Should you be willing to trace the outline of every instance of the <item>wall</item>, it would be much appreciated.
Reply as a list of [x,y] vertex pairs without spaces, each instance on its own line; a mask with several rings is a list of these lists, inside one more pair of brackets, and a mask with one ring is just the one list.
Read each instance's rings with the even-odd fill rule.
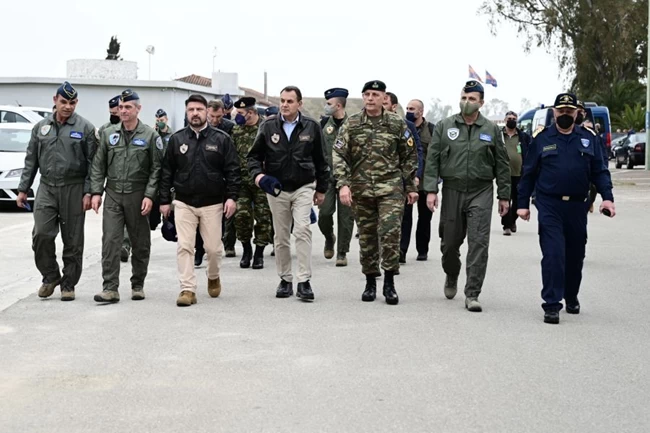
[[127,61],[107,60],[76,59],[67,61],[67,76],[71,79],[81,78],[92,79],[137,79],[138,66],[136,62]]

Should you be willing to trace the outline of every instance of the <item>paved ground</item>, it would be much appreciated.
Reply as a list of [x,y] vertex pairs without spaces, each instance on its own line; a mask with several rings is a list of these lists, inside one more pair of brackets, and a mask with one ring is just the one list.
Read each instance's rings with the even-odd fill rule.
[[369,304],[359,301],[364,282],[358,266],[358,245],[353,241],[350,267],[341,269],[322,257],[323,238],[316,232],[313,260],[316,303],[304,304],[294,298],[281,300],[273,297],[277,280],[272,259],[268,257],[266,270],[239,270],[238,259],[223,259],[224,294],[214,301],[206,295],[204,270],[199,270],[201,288],[197,305],[184,309],[176,308],[175,246],[154,233],[152,262],[146,286],[147,300],[135,303],[128,299],[130,265],[122,265],[123,301],[116,305],[96,306],[91,297],[100,289],[100,216],[88,213],[85,267],[75,303],[39,299],[35,293],[39,284],[30,250],[31,216],[22,212],[0,212],[0,432],[434,432],[650,432],[648,359],[650,355],[647,297],[650,191],[650,174],[641,170],[615,173],[618,218],[611,220],[595,213],[589,217],[589,239],[582,295],[583,312],[578,316],[563,315],[560,326],[542,324],[539,255],[535,224],[519,223],[520,231],[510,239],[502,236],[497,217],[493,219],[490,265],[482,297],[485,312],[475,315],[464,310],[462,295],[450,302],[443,297],[438,238],[433,238],[429,262],[416,262],[413,250],[397,281],[401,304],[392,308],[381,301]]

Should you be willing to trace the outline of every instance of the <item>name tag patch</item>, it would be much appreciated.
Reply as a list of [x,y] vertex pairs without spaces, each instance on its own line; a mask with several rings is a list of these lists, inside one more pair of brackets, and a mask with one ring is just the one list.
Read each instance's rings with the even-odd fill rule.
[[211,151],[216,152],[218,151],[218,147],[219,146],[215,145],[206,144],[205,148],[207,151]]
[[83,137],[83,133],[75,131],[71,131],[70,136],[71,138],[78,139],[82,139]]
[[146,140],[138,138],[134,138],[136,139],[133,139],[132,144],[138,146],[144,146],[147,144]]
[[545,152],[555,150],[557,149],[557,145],[555,144],[551,144],[553,145],[544,146],[543,148],[543,152]]
[[492,140],[492,136],[488,134],[482,133],[479,135],[479,139],[483,141],[487,141],[491,142]]
[[299,141],[302,142],[307,142],[311,140],[311,136],[309,135],[300,135],[299,137]]

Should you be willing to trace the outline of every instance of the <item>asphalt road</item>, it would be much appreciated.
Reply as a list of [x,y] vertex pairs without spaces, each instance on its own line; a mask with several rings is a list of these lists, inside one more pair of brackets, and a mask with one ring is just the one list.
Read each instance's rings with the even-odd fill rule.
[[224,259],[222,274],[224,288],[220,299],[208,298],[204,268],[199,270],[198,305],[182,309],[174,306],[178,290],[174,245],[154,233],[145,302],[132,302],[129,295],[130,263],[122,265],[122,302],[112,305],[96,305],[91,298],[101,289],[101,216],[87,213],[84,273],[74,303],[60,303],[58,290],[50,300],[40,300],[35,293],[40,283],[30,251],[31,215],[24,212],[0,212],[0,433],[29,432],[485,432],[650,432],[649,389],[650,330],[646,306],[649,273],[647,220],[650,209],[650,175],[641,169],[614,173],[618,217],[612,220],[596,213],[589,216],[589,240],[581,295],[582,311],[578,317],[562,313],[560,326],[543,324],[540,303],[540,255],[535,223],[519,223],[519,232],[510,238],[502,236],[495,209],[488,274],[481,297],[484,313],[466,312],[462,295],[451,301],[444,299],[438,237],[432,238],[429,262],[415,262],[414,244],[396,282],[401,304],[388,307],[381,296],[374,304],[359,301],[365,283],[358,262],[358,244],[354,239],[348,268],[337,268],[322,256],[323,238],[314,225],[313,281],[316,300],[313,304],[273,297],[278,280],[270,253],[263,270],[240,270],[237,259]]

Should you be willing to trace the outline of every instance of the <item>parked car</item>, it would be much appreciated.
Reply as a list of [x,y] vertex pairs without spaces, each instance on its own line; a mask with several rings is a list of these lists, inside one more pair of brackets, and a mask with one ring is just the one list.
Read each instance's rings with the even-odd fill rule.
[[21,108],[33,111],[34,112],[44,118],[48,117],[52,114],[53,110],[52,108],[40,107],[25,106],[21,106]]
[[11,123],[24,123],[35,124],[42,120],[45,118],[32,110],[24,107],[7,105],[0,105],[0,124]]
[[637,165],[645,165],[646,132],[628,135],[621,146],[617,148],[616,155],[616,160],[615,167],[620,168],[625,164],[627,169],[632,169]]
[[627,138],[627,134],[615,134],[618,136],[612,140],[612,143],[609,155],[609,159],[615,159],[616,155],[616,152],[619,147],[623,145],[623,144]]
[[[18,194],[17,190],[23,170],[26,152],[31,136],[33,125],[29,123],[6,123],[0,125],[0,204],[4,203],[15,202]],[[34,180],[32,187],[28,193],[28,201],[33,201],[39,185],[40,173],[37,173]]]

